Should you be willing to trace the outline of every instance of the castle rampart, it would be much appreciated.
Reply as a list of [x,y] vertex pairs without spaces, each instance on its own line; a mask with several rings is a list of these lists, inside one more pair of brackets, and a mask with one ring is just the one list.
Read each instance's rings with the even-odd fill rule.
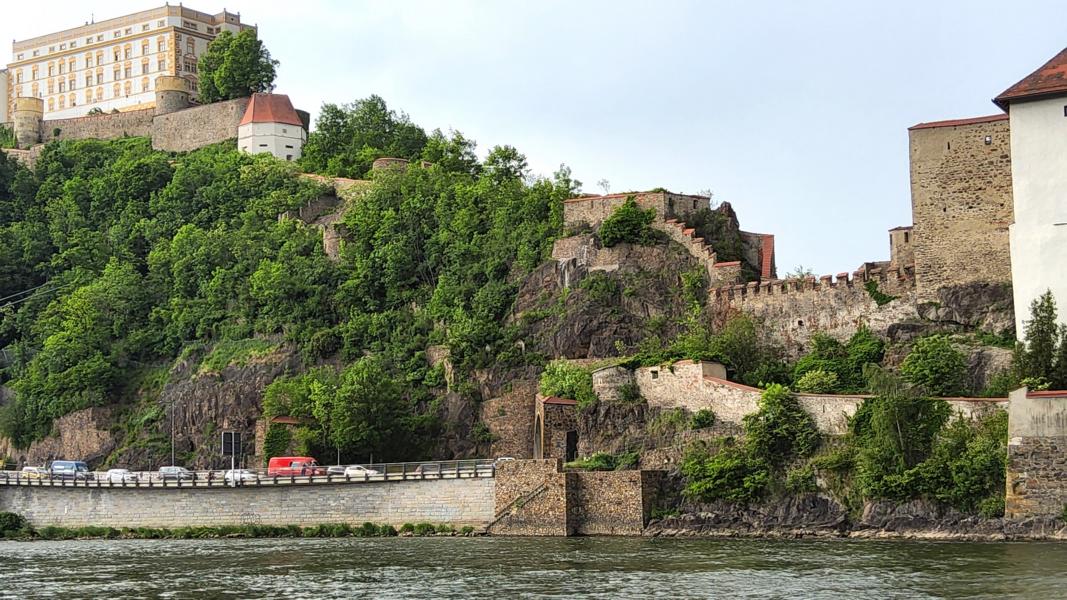
[[[788,355],[795,358],[806,350],[812,335],[821,332],[840,339],[848,338],[863,326],[884,337],[892,324],[918,317],[915,299],[914,278],[910,269],[856,271],[850,278],[848,273],[840,273],[835,277],[828,275],[818,278],[761,281],[716,288],[711,291],[711,299],[720,318],[727,318],[731,313],[742,312],[762,321],[762,329],[771,340],[783,346]],[[894,298],[879,306],[867,285],[871,285],[877,292]]]
[[596,227],[607,218],[630,197],[634,198],[637,205],[644,209],[653,208],[656,213],[655,222],[661,223],[669,218],[680,218],[704,208],[710,208],[710,199],[706,196],[684,195],[661,191],[603,195],[575,198],[564,201],[564,225],[570,227],[576,227],[583,224]]

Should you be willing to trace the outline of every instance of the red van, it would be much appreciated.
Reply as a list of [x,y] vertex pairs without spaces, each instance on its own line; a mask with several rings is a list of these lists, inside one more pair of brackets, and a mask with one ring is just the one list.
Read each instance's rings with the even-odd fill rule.
[[316,461],[313,457],[274,457],[269,459],[268,468],[268,476],[289,476],[322,475],[326,475],[326,469],[318,465]]

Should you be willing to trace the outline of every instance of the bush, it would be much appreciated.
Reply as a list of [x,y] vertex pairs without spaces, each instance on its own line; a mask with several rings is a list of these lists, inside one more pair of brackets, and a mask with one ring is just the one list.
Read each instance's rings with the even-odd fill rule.
[[459,531],[459,534],[463,536],[469,536],[473,534],[476,529],[472,526],[463,526]]
[[599,232],[601,243],[606,247],[611,247],[621,243],[630,243],[648,245],[654,242],[656,237],[651,225],[655,217],[655,209],[642,209],[638,206],[634,197],[630,196],[601,224]]
[[0,512],[0,535],[4,535],[10,532],[15,532],[21,530],[26,524],[25,520],[20,514],[9,512]]
[[413,533],[415,529],[414,525],[410,523],[405,523],[400,527],[399,533],[404,534]]
[[690,420],[690,429],[700,429],[712,427],[716,421],[716,417],[714,413],[711,409],[700,409],[694,414]]
[[425,536],[434,535],[436,532],[436,528],[433,524],[427,523],[419,523],[414,526],[412,531],[415,536]]
[[797,381],[797,390],[804,393],[820,394],[833,393],[839,386],[838,375],[834,372],[830,372],[819,369],[814,369],[803,374]]
[[580,408],[584,408],[594,405],[597,399],[592,386],[592,376],[589,370],[563,359],[550,362],[540,376],[540,393],[546,396],[554,396],[576,400]]
[[[813,335],[811,343],[811,351],[798,360],[793,371],[793,380],[797,388],[802,391],[801,380],[809,371],[822,371],[835,374],[837,382],[834,386],[819,392],[807,393],[851,393],[863,390],[866,382],[863,373],[864,365],[872,363],[877,364],[882,360],[884,353],[884,343],[866,327],[862,327],[844,344],[829,336],[821,333]],[[822,384],[829,383],[823,379]]]
[[912,384],[922,386],[929,394],[940,397],[958,396],[964,393],[967,364],[966,357],[959,351],[954,348],[950,340],[946,336],[934,335],[917,340],[912,349],[901,365],[900,372],[903,377]]
[[745,435],[741,443],[729,443],[712,455],[705,446],[697,445],[688,451],[683,462],[682,473],[687,479],[685,494],[693,498],[708,501],[720,499],[743,502],[756,499],[763,495],[773,476],[794,460],[810,455],[818,447],[819,435],[812,419],[800,406],[787,387],[775,384],[768,387],[762,395],[757,412],[746,416],[743,423]]
[[787,474],[785,484],[786,489],[791,492],[797,494],[814,493],[818,491],[815,473],[813,466],[810,464],[791,470]]

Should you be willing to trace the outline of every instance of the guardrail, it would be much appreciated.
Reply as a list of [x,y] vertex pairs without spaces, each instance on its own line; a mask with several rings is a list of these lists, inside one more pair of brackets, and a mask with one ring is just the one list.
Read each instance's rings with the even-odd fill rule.
[[[351,469],[341,472],[329,472],[330,466],[316,467],[326,474],[271,474],[266,469],[252,470],[247,469],[225,470],[191,471],[181,476],[163,475],[159,472],[132,472],[110,475],[105,472],[83,472],[74,477],[69,475],[28,473],[23,471],[0,471],[0,486],[39,486],[93,488],[164,488],[170,489],[216,487],[337,484],[496,477],[496,463],[492,461],[467,460],[401,463],[381,463],[360,465],[364,470]],[[334,465],[333,471],[343,470],[343,466]]]

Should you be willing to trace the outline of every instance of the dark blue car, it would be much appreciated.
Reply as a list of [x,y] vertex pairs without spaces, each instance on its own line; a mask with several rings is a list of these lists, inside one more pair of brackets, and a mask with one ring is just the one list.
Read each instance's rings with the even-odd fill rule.
[[49,474],[51,478],[58,479],[85,480],[89,480],[93,478],[86,463],[82,461],[55,460],[51,462],[49,469]]

